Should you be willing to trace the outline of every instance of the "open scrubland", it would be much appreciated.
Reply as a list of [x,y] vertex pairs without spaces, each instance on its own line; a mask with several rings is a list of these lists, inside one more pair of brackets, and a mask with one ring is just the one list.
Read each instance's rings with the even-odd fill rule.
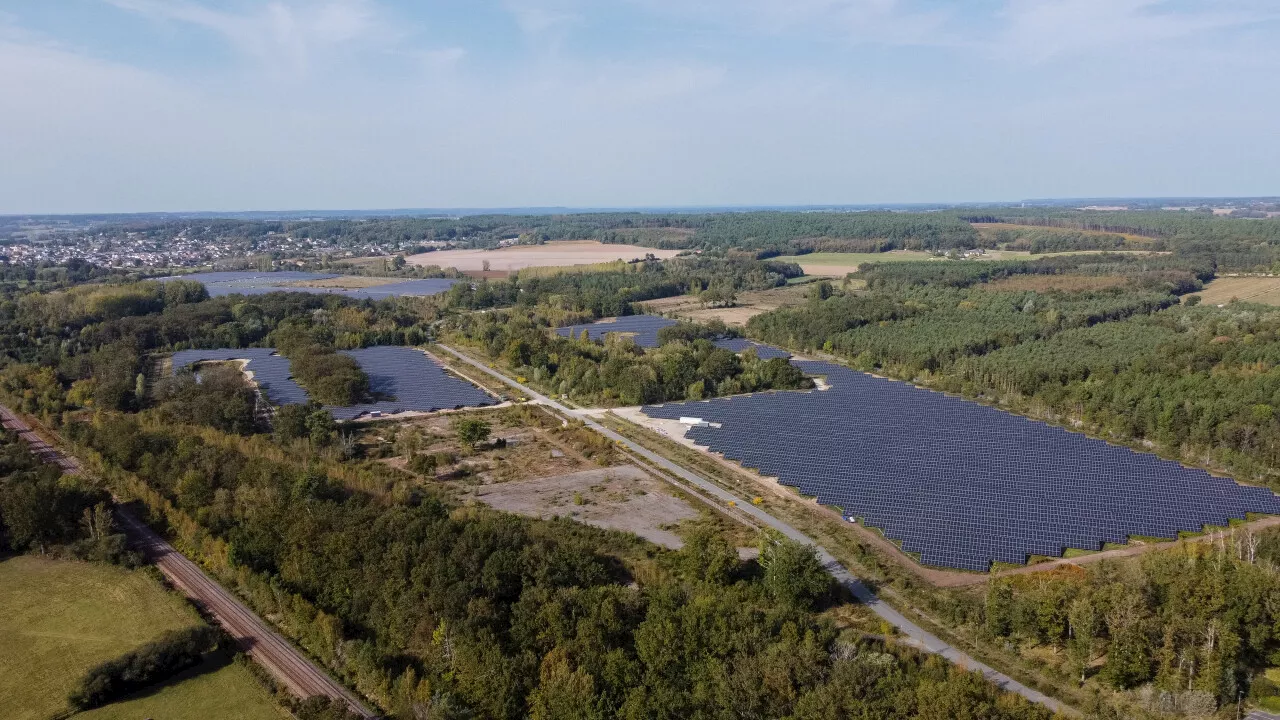
[[408,256],[405,261],[414,265],[454,268],[463,271],[483,271],[487,262],[489,271],[513,272],[528,267],[547,267],[585,265],[621,260],[635,260],[651,255],[661,258],[675,257],[679,251],[620,244],[607,244],[591,240],[559,241],[536,245],[519,245],[496,249],[458,249],[431,252]]
[[787,255],[771,258],[776,261],[799,264],[807,275],[842,277],[850,273],[856,272],[862,264],[877,262],[895,262],[919,260],[926,260],[932,257],[929,253],[918,251],[897,250],[885,252],[871,253],[817,252],[800,255]]

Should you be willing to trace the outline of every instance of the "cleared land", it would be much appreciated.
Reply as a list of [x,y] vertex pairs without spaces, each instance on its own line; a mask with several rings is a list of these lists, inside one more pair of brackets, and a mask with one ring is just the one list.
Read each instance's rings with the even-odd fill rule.
[[206,720],[214,717],[220,720],[284,720],[292,716],[277,705],[247,669],[237,664],[229,664],[219,668],[198,667],[171,682],[101,708],[74,715],[75,720],[139,720],[143,718],[154,718],[158,720]]
[[1210,282],[1200,294],[1204,303],[1215,305],[1230,303],[1233,299],[1240,301],[1280,306],[1280,277],[1219,277]]
[[1009,223],[970,223],[984,237],[993,236],[1000,231],[1014,231],[1018,232],[1035,231],[1053,231],[1091,236],[1122,237],[1128,242],[1146,244],[1153,242],[1155,238],[1129,233],[1094,230],[1083,230],[1072,228],[1062,228],[1058,227]]
[[803,255],[781,256],[771,259],[777,261],[799,264],[806,274],[811,275],[840,277],[856,271],[863,263],[882,262],[893,262],[931,259],[933,256],[926,252],[901,250],[881,253],[844,253],[816,252]]
[[67,696],[88,669],[157,639],[164,632],[201,624],[197,614],[144,573],[114,567],[22,556],[0,561],[0,716],[9,720],[42,720],[65,709]]
[[695,296],[686,295],[650,301],[643,303],[646,312],[655,314],[670,315],[702,322],[717,318],[729,325],[743,326],[751,317],[783,307],[798,305],[805,302],[808,289],[801,284],[766,290],[739,293],[734,307],[709,308]]
[[606,244],[590,240],[585,241],[556,241],[542,245],[516,246],[492,250],[449,250],[432,252],[409,256],[406,260],[413,265],[451,267],[464,271],[482,271],[484,262],[489,262],[491,271],[502,271],[509,272],[528,267],[547,267],[592,264],[617,260],[631,260],[644,258],[648,253],[663,259],[673,257],[681,251],[663,250],[632,245]]
[[474,489],[472,497],[496,509],[541,518],[566,517],[598,527],[631,532],[665,547],[679,549],[683,543],[672,529],[678,523],[695,519],[699,515],[687,502],[668,493],[666,484],[658,481],[633,465],[588,470],[557,476],[517,480],[480,486]]

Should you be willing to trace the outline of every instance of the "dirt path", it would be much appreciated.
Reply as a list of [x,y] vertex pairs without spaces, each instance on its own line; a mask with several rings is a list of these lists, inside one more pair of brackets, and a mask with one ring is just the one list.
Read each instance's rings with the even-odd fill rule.
[[[210,616],[237,641],[247,654],[271,673],[273,677],[291,692],[301,698],[323,696],[341,700],[363,718],[374,718],[378,716],[275,632],[262,620],[228,591],[209,578],[199,567],[122,507],[114,508],[116,520],[134,545],[148,557],[173,585]],[[60,452],[34,432],[28,424],[6,407],[0,405],[0,419],[6,429],[16,431],[38,456],[57,465],[69,474],[82,474],[82,469],[75,459]]]

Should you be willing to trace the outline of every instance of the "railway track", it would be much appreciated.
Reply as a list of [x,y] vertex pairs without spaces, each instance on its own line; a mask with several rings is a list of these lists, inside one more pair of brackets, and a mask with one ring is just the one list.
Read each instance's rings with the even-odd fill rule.
[[[284,687],[299,698],[322,696],[343,701],[353,712],[366,719],[379,717],[346,689],[273,630],[257,615],[150,528],[120,506],[114,509],[117,523],[129,538],[131,544],[145,554],[174,586],[230,634],[247,654],[268,671]],[[68,474],[83,474],[83,469],[75,459],[62,453],[38,434],[21,418],[6,407],[0,405],[0,424],[19,435],[41,459],[56,465]]]

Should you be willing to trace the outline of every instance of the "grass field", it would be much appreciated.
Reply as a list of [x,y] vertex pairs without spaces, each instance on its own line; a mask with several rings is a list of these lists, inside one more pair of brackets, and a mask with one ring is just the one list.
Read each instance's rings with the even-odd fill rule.
[[[192,626],[202,622],[193,610],[145,573],[115,567],[23,556],[0,561],[0,717],[9,720],[43,720],[66,709],[66,697],[88,669],[158,638],[164,632]],[[195,707],[203,678],[195,678],[170,689],[183,697],[186,704]],[[217,680],[225,692],[237,684],[266,696],[242,667],[238,668],[248,683],[231,682],[240,676],[229,672]],[[105,715],[93,717],[180,718],[169,711],[129,715]],[[202,717],[231,717],[212,711]],[[154,698],[169,697],[163,689]]]
[[1210,282],[1199,295],[1204,303],[1214,305],[1225,304],[1236,298],[1240,301],[1280,306],[1280,277],[1219,277]]
[[213,718],[220,720],[285,720],[291,716],[276,704],[270,696],[243,666],[233,663],[214,669],[200,667],[174,682],[116,703],[90,711],[74,715],[74,720],[141,720],[145,718],[160,720],[202,720]]
[[799,264],[807,275],[842,276],[856,271],[862,263],[926,260],[932,257],[929,253],[917,251],[893,251],[881,253],[846,253],[816,252],[803,255],[779,256],[770,260]]

